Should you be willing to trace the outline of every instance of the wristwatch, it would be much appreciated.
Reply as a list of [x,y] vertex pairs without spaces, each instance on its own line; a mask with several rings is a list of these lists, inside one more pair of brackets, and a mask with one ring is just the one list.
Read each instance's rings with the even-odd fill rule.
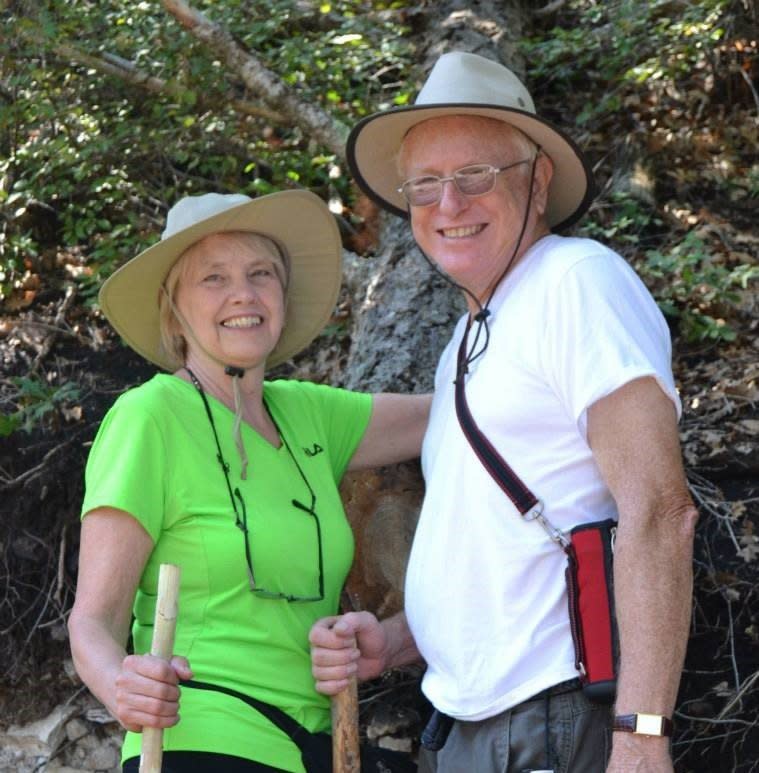
[[621,715],[614,716],[612,727],[613,731],[622,731],[651,736],[671,736],[673,727],[672,720],[662,715],[641,713]]

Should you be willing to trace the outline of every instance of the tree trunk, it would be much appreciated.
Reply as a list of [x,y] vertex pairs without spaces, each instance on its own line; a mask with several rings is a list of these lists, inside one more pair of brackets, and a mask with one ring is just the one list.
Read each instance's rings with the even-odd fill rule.
[[[362,283],[354,290],[354,327],[344,386],[365,391],[430,392],[437,362],[457,320],[466,308],[462,296],[433,271],[414,244],[407,221],[386,213],[380,218],[379,249]],[[367,608],[384,617],[402,608],[405,568],[423,492],[423,483],[418,464],[406,464],[377,471],[348,475],[341,486],[348,514],[356,535],[357,548],[356,559],[348,583],[349,596],[355,607]],[[440,54],[453,50],[466,50],[501,61],[519,74],[524,74],[524,62],[516,55],[515,42],[523,34],[524,12],[517,2],[503,3],[486,0],[482,2],[444,2],[433,5],[420,34],[420,84]]]

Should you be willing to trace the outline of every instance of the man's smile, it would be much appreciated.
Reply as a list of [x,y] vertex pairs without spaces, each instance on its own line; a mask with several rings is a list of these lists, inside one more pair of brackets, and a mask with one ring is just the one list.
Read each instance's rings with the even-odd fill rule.
[[477,224],[477,225],[454,227],[456,228],[443,228],[438,231],[444,238],[463,238],[478,234],[486,228],[486,224]]

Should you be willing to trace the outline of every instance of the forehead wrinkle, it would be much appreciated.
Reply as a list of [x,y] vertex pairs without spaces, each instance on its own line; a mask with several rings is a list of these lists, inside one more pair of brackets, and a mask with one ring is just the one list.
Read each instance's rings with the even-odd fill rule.
[[281,269],[283,284],[286,286],[287,268],[276,247],[268,237],[252,232],[218,232],[206,236],[186,249],[179,259],[180,280],[185,279],[192,270],[207,270],[215,268],[225,268],[230,258],[218,257],[215,253],[215,242],[221,241],[233,256],[243,254],[248,258],[247,265],[259,265],[268,263]]
[[[409,155],[438,141],[449,142],[454,134],[460,148],[470,144],[471,154],[470,160],[456,166],[480,163],[493,163],[500,165],[511,162],[511,158],[522,145],[531,142],[523,133],[506,122],[483,116],[452,115],[429,119],[416,125],[409,130],[403,139],[397,158],[397,166],[401,177],[408,173],[410,159]],[[436,164],[446,162],[446,156],[440,155],[433,160],[433,166],[423,166],[414,171],[414,176],[441,173]]]

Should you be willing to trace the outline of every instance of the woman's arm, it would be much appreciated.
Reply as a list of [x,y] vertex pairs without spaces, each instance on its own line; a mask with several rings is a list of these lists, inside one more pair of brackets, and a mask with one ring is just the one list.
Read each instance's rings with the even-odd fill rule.
[[368,427],[348,466],[348,470],[352,471],[401,462],[418,457],[421,452],[422,441],[426,430],[432,398],[432,394],[410,395],[384,393],[374,395],[372,413]]
[[126,512],[112,508],[98,508],[88,513],[82,523],[76,599],[68,622],[72,653],[77,672],[92,692],[127,730],[140,731],[143,726],[168,727],[178,722],[178,678],[190,678],[191,674],[184,658],[174,658],[171,665],[149,655],[128,656],[125,648],[128,637],[134,598],[142,572],[153,547],[153,541],[137,520]]

